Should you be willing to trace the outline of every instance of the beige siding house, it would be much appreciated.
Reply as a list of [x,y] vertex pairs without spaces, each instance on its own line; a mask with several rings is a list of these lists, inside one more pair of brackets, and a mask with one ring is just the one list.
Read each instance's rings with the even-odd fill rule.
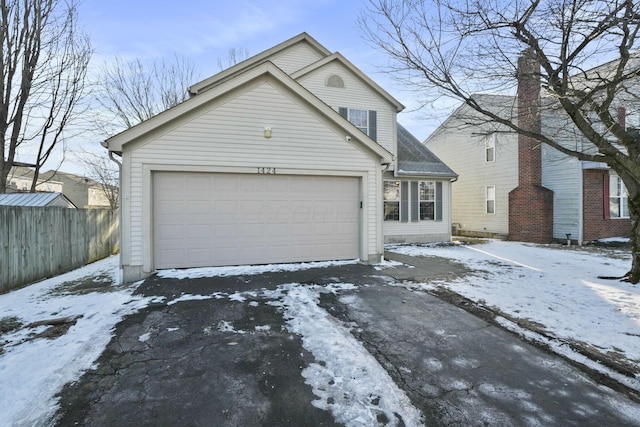
[[[401,241],[403,235],[419,235],[422,241],[450,240],[450,182],[456,175],[433,156],[438,173],[430,176],[426,170],[405,177],[395,176],[398,169],[396,115],[404,108],[400,103],[339,54],[333,54],[304,33],[190,87],[191,99],[105,141],[105,146],[121,158],[121,263],[125,282],[148,276],[155,269],[349,259],[380,262],[388,225],[405,221],[405,226],[394,241]],[[413,198],[424,207],[422,219],[406,217],[385,220],[385,184],[411,178],[407,188],[423,188],[424,200]],[[426,151],[406,154],[422,159]],[[400,198],[395,209],[401,211]]]

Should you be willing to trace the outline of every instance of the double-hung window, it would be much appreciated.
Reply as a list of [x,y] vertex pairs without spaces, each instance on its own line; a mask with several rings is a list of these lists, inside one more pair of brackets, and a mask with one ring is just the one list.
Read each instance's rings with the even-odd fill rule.
[[398,221],[403,223],[425,221],[442,221],[442,183],[431,181],[395,181],[389,180],[384,182],[383,193],[383,215],[385,221]]
[[369,125],[368,124],[368,111],[366,110],[352,109],[348,109],[348,115],[347,119],[354,125],[360,129],[360,130],[366,134],[368,134]]
[[485,162],[494,162],[495,160],[495,152],[496,138],[496,134],[494,133],[485,138]]
[[487,186],[485,189],[485,199],[486,213],[489,214],[495,214],[495,186]]
[[435,182],[419,181],[419,220],[435,220]]
[[339,107],[339,114],[348,120],[355,126],[375,141],[377,140],[377,112],[373,110],[356,109],[343,107]]
[[384,221],[400,221],[400,181],[384,181],[383,197],[384,199]]
[[612,175],[609,180],[609,194],[610,216],[612,218],[629,218],[628,203],[628,193],[620,177]]

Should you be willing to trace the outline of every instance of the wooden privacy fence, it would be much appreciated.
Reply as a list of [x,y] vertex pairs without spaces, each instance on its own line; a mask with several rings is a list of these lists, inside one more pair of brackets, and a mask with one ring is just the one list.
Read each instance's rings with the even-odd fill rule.
[[111,255],[119,251],[118,212],[104,209],[69,209],[54,207],[24,207],[0,206],[0,294],[32,282],[66,272]]

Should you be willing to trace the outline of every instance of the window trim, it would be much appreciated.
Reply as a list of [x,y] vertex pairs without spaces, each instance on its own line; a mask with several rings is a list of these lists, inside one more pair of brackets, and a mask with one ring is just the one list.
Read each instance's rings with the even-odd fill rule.
[[[628,193],[621,178],[617,175],[611,174],[609,177],[609,198],[608,202],[609,206],[609,219],[628,219],[630,218],[628,206]],[[617,207],[618,215],[614,215],[613,206],[613,201],[617,199]],[[615,185],[616,194],[612,193],[613,187]],[[626,200],[626,207],[623,206]],[[626,211],[626,217],[624,214]]]
[[[497,137],[495,133],[485,138],[485,163],[491,163],[495,162],[496,156],[496,143]],[[491,160],[489,157],[489,153],[491,153]]]
[[[368,135],[369,133],[369,110],[360,109],[352,108],[347,108],[347,120],[350,122],[360,130],[364,133]],[[352,112],[358,112],[363,114],[364,116],[365,122],[365,126],[359,126],[355,123],[352,120]]]
[[[490,185],[485,187],[485,214],[491,214],[495,215],[496,211],[496,186],[494,185]],[[489,202],[493,202],[492,210],[494,211],[490,212],[489,209]],[[492,190],[493,194],[493,198],[490,198],[490,190]]]
[[[418,221],[436,221],[436,207],[437,203],[436,198],[436,189],[437,185],[435,181],[418,181],[418,193],[417,197],[418,207]],[[422,184],[431,184],[432,189],[432,199],[423,199],[421,190]],[[422,218],[423,214],[422,207],[422,203],[432,203],[432,207],[433,207],[431,212],[432,218]]]
[[[383,180],[383,221],[388,222],[400,222],[401,216],[401,203],[402,195],[401,182],[398,180]],[[386,198],[387,192],[386,194],[385,188],[389,182],[397,186],[397,200],[391,200]],[[395,210],[397,218],[389,219],[387,217],[386,209],[387,205],[393,203],[397,206]]]

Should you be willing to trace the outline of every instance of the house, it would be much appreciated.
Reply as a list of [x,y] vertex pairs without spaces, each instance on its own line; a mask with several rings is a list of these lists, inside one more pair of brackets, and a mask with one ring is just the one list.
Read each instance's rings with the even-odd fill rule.
[[101,183],[89,178],[61,171],[50,170],[42,174],[42,178],[62,183],[62,191],[68,199],[72,201],[75,206],[88,209],[97,208],[111,208],[110,197],[106,192],[110,190],[105,188]]
[[0,206],[40,207],[58,207],[75,209],[74,204],[61,193],[49,192],[38,192],[34,193],[14,193],[0,194]]
[[188,88],[192,98],[103,142],[112,155],[121,155],[121,263],[125,282],[145,277],[157,269],[226,265],[354,259],[375,263],[381,261],[384,241],[439,241],[451,239],[450,190],[455,174],[397,125],[396,116],[405,107],[339,53],[332,53],[307,34],[303,33]]
[[[7,192],[19,192],[30,191],[34,176],[34,172],[33,168],[21,166],[13,166],[10,171],[7,178]],[[36,191],[51,192],[55,192],[59,193],[63,191],[63,183],[57,180],[46,178],[41,175],[37,178],[36,186]]]
[[[462,105],[424,142],[427,147],[460,174],[452,190],[453,228],[462,235],[500,237],[523,241],[546,243],[557,240],[582,243],[609,237],[629,236],[631,224],[628,211],[626,190],[620,178],[604,163],[581,161],[530,138],[520,136],[504,126],[490,122],[468,106]],[[478,94],[473,96],[477,103],[502,117],[509,117],[530,129],[541,129],[567,147],[588,147],[588,142],[572,125],[555,100],[541,92],[539,79],[520,77],[517,96]],[[541,105],[540,114],[526,114],[534,105]],[[519,66],[539,67],[538,63],[529,64],[521,59]],[[521,69],[520,76],[534,75],[538,73]]]

